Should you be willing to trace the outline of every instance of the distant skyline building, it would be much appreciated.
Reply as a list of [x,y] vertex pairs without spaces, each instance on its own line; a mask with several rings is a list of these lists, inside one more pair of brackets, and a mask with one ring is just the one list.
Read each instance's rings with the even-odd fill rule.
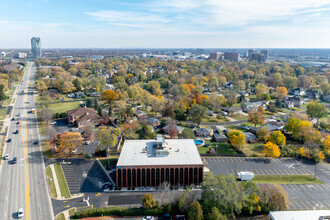
[[224,55],[224,60],[228,60],[232,62],[239,62],[241,60],[240,55],[238,52],[225,52]]
[[33,58],[40,58],[42,54],[41,49],[41,39],[38,37],[33,37],[31,40],[31,50]]
[[251,61],[266,62],[268,58],[268,50],[261,50],[260,52],[254,49],[252,49],[248,51],[248,60]]
[[214,52],[210,53],[210,55],[208,59],[209,59],[212,60],[210,59],[217,60],[222,60],[222,54],[224,53],[220,52]]

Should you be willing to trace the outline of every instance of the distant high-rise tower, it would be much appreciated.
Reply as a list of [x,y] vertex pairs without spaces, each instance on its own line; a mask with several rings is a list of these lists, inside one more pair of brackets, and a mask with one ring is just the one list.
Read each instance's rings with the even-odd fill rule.
[[40,58],[42,54],[41,51],[41,39],[38,37],[33,37],[31,40],[31,49],[33,58]]

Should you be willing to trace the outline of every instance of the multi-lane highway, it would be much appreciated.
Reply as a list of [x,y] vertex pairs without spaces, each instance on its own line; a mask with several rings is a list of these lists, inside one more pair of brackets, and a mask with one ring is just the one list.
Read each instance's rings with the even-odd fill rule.
[[[6,143],[3,155],[10,154],[9,160],[3,160],[0,166],[0,219],[16,219],[18,208],[24,208],[24,219],[31,220],[46,219],[54,219],[50,198],[47,187],[43,157],[39,143],[35,143],[39,140],[36,115],[31,113],[31,109],[35,107],[35,99],[32,90],[29,86],[34,86],[34,66],[33,62],[28,62],[17,95],[13,110],[12,116],[16,120],[11,120],[9,125],[6,139],[12,139],[11,142]],[[13,157],[17,157],[17,164],[11,164]]]

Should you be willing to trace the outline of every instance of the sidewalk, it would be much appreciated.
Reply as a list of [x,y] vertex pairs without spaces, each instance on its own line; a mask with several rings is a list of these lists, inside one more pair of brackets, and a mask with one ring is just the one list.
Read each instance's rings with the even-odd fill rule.
[[57,198],[55,199],[62,200],[60,199],[65,199],[61,194],[60,188],[58,182],[56,173],[54,168],[54,164],[52,164],[49,166],[52,172],[53,179],[53,183],[54,182],[57,195]]

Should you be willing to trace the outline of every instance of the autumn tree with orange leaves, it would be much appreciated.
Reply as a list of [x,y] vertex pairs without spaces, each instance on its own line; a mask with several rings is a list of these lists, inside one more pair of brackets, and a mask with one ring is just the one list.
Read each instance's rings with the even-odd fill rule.
[[60,153],[69,154],[70,156],[75,149],[76,151],[76,148],[80,148],[82,146],[83,140],[83,139],[80,133],[76,132],[66,132],[68,133],[64,133],[59,136],[59,139],[57,143],[57,148]]
[[276,94],[278,98],[282,99],[286,97],[288,92],[286,88],[287,87],[277,87],[276,90]]
[[118,99],[119,95],[113,90],[106,90],[106,91],[102,93],[101,100],[102,100],[109,104],[109,116],[113,115],[112,114],[112,108],[115,100]]

